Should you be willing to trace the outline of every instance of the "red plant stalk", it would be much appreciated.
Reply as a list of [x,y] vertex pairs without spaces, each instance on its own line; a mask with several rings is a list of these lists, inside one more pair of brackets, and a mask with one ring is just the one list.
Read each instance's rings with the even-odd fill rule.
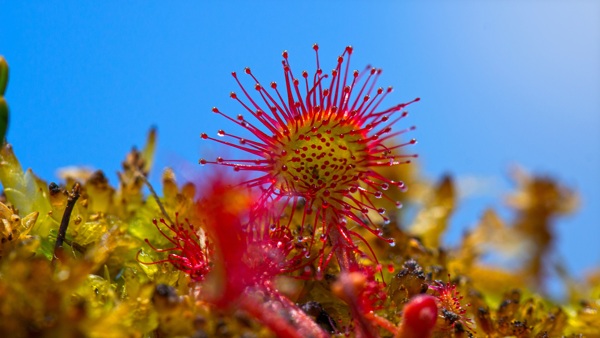
[[[374,203],[380,198],[392,200],[385,192],[391,187],[403,190],[405,186],[378,173],[376,168],[407,163],[416,155],[397,154],[396,150],[415,143],[414,139],[407,142],[389,145],[388,141],[415,128],[414,127],[393,131],[393,126],[407,115],[405,107],[419,99],[399,104],[384,109],[380,107],[385,97],[391,93],[392,89],[376,88],[376,82],[381,73],[380,69],[368,67],[363,71],[350,71],[349,60],[353,52],[352,47],[347,47],[330,74],[325,74],[320,67],[318,46],[314,45],[316,56],[316,71],[311,75],[304,70],[300,78],[295,77],[288,60],[288,53],[284,52],[282,61],[285,83],[281,91],[274,81],[266,89],[247,67],[244,72],[253,80],[256,95],[251,95],[242,84],[236,73],[232,73],[243,94],[231,93],[231,98],[239,102],[252,119],[240,114],[234,119],[213,107],[213,112],[242,127],[250,134],[250,139],[220,130],[216,139],[203,132],[201,137],[247,153],[251,158],[227,159],[219,156],[214,160],[201,159],[199,163],[232,167],[236,171],[257,172],[258,176],[244,182],[247,187],[261,187],[260,208],[281,204],[291,206],[292,210],[303,204],[299,234],[294,234],[311,239],[310,248],[317,238],[324,243],[318,251],[317,279],[321,277],[324,269],[334,255],[343,271],[358,271],[357,255],[364,255],[356,243],[361,241],[372,252],[369,242],[345,224],[353,221],[377,237],[392,244],[394,240],[382,237],[381,224],[390,222],[385,210]],[[399,208],[400,202],[394,201]]]
[[375,276],[380,272],[380,266],[362,266],[360,271],[352,272],[342,272],[337,280],[332,287],[332,291],[347,303],[351,310],[355,325],[355,335],[362,337],[379,337],[379,328],[383,328],[393,334],[397,334],[398,328],[394,324],[385,318],[379,316],[374,312],[383,308],[387,295],[386,284],[377,280]]
[[364,314],[371,312],[368,305],[368,301],[364,297],[364,288],[368,278],[361,272],[352,272],[350,273],[342,272],[338,277],[337,281],[333,285],[332,290],[337,296],[345,301],[349,305],[355,325],[354,329],[356,337],[365,338],[374,338],[379,337],[378,328]]
[[[286,237],[279,231],[268,232],[262,228],[264,223],[244,225],[244,220],[249,218],[248,212],[254,200],[253,196],[245,193],[229,179],[217,176],[206,189],[207,195],[199,204],[200,212],[207,215],[205,222],[206,229],[214,244],[218,255],[214,259],[213,277],[220,286],[220,292],[208,300],[218,307],[225,309],[240,308],[269,328],[279,337],[324,337],[328,336],[315,322],[293,303],[271,286],[274,277],[293,268],[292,263],[285,261],[291,247],[283,242]],[[274,240],[267,236],[256,238],[248,234],[259,232],[271,234]]]
[[[264,325],[268,327],[279,337],[296,337],[300,338],[309,337],[329,337],[329,335],[318,326],[315,322],[293,303],[273,290],[263,287],[259,287],[241,295],[238,301],[238,306]],[[261,298],[256,296],[258,294],[263,294],[268,297]]]

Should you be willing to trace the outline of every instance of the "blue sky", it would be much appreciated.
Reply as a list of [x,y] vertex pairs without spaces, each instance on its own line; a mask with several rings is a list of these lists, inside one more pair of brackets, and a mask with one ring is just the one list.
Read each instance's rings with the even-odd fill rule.
[[454,242],[465,227],[473,226],[486,206],[500,206],[503,197],[513,186],[507,175],[512,165],[519,164],[529,171],[554,176],[581,193],[581,206],[578,214],[557,221],[558,252],[577,276],[600,263],[597,241],[600,236],[600,51],[600,1],[478,1],[336,2],[231,2],[224,4],[179,1],[175,7],[147,1],[61,2],[53,1],[0,1],[0,52],[11,65],[11,78],[6,96],[12,111],[8,137],[22,163],[47,180],[56,179],[56,168],[83,165],[104,170],[114,184],[123,155],[134,145],[142,145],[150,125],[159,127],[158,158],[152,178],[156,183],[164,166],[196,166],[197,160],[214,150],[201,141],[198,134],[232,126],[209,111],[214,106],[234,115],[241,110],[227,95],[237,87],[229,72],[249,66],[262,81],[281,81],[281,50],[288,49],[294,69],[314,69],[313,43],[318,41],[323,69],[333,68],[335,59],[347,44],[354,45],[353,68],[362,69],[367,63],[385,69],[379,84],[396,88],[387,102],[391,104],[421,97],[421,102],[410,107],[411,115],[405,122],[419,127],[413,134],[419,141],[414,150],[420,154],[420,165],[426,177],[434,179],[447,172],[464,182],[473,179],[486,183],[471,196],[462,200],[448,239]]

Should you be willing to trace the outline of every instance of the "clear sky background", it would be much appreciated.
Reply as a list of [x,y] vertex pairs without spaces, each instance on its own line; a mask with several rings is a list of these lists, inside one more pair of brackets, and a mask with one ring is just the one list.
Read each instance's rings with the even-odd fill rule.
[[396,88],[386,102],[390,104],[421,97],[405,123],[419,126],[414,135],[420,142],[412,149],[420,154],[420,165],[426,177],[436,179],[446,172],[456,176],[460,182],[478,181],[483,185],[462,200],[447,241],[455,242],[464,229],[474,225],[486,206],[501,206],[502,198],[514,187],[508,175],[511,165],[518,164],[530,171],[555,177],[581,193],[581,206],[578,214],[557,221],[558,251],[572,272],[581,277],[584,271],[600,264],[600,21],[600,1],[392,1],[246,2],[231,1],[225,4],[185,1],[169,6],[157,1],[0,1],[0,52],[11,65],[11,77],[6,96],[11,109],[11,121],[7,137],[24,167],[30,167],[45,180],[56,180],[56,169],[77,164],[105,170],[114,185],[121,160],[133,145],[143,146],[149,126],[158,126],[159,137],[157,161],[151,181],[158,183],[162,167],[195,167],[198,159],[212,153],[214,144],[200,141],[199,133],[236,128],[209,112],[213,105],[232,115],[242,111],[227,95],[238,88],[229,73],[250,66],[263,82],[282,81],[281,52],[287,48],[294,70],[314,69],[313,42],[319,42],[323,69],[330,69],[346,44],[355,46],[352,67],[361,70],[367,63],[385,69],[379,84]]

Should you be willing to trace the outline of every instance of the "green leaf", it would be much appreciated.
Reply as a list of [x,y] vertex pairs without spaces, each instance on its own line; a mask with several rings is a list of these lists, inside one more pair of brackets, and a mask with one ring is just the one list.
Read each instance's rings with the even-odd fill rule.
[[5,99],[4,98],[0,96],[0,146],[3,144],[6,133],[7,127],[8,127],[9,113],[8,106]]
[[0,96],[4,96],[8,81],[9,71],[8,65],[4,57],[0,56]]

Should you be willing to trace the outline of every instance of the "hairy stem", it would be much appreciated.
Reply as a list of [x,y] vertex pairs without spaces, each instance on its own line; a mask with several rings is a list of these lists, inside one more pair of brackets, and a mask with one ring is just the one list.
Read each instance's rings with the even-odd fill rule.
[[64,212],[58,232],[57,238],[56,240],[53,258],[53,262],[58,259],[57,255],[58,251],[62,249],[70,219],[70,217],[76,202],[80,196],[80,190],[81,188],[79,183],[75,183],[71,191],[68,195],[67,205]]

